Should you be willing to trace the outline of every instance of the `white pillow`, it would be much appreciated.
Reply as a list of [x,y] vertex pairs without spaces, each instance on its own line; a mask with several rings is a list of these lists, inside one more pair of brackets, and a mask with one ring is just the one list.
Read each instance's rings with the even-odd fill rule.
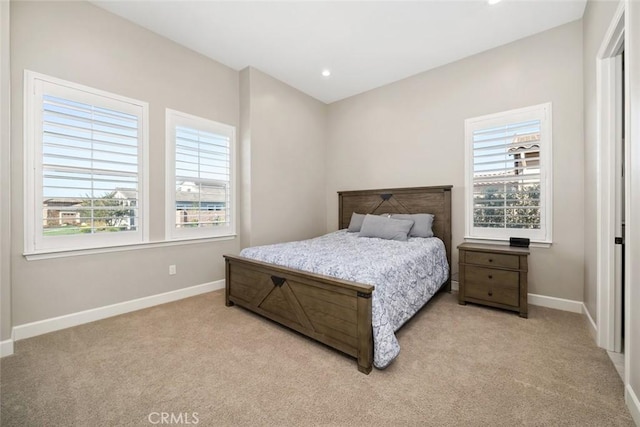
[[426,238],[434,236],[432,229],[433,219],[434,221],[434,215],[430,214],[393,214],[391,217],[395,219],[414,220],[414,225],[410,231],[409,234],[410,237],[421,237]]
[[353,212],[352,215],[347,231],[350,232],[359,232],[363,223],[365,216],[364,214],[360,214]]
[[406,241],[408,240],[408,234],[414,223],[412,220],[396,219],[367,214],[363,222],[360,230],[359,237],[375,237],[389,240]]

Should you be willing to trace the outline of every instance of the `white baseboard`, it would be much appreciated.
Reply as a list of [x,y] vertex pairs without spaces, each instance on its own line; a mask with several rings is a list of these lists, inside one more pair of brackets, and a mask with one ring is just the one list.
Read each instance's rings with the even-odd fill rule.
[[635,421],[636,425],[640,426],[640,401],[634,391],[628,383],[625,388],[625,401],[634,421]]
[[566,311],[570,312],[579,313],[581,314],[583,311],[583,302],[579,301],[565,299],[541,295],[534,294],[528,293],[528,304],[534,305]]
[[[583,308],[584,304],[580,301],[570,300],[528,293],[528,304],[577,313],[583,313]],[[459,282],[452,280],[451,283],[451,287],[453,291],[459,291]]]
[[198,295],[216,290],[223,289],[225,284],[224,280],[215,281],[190,287],[115,304],[79,312],[35,322],[16,326],[13,329],[13,339],[16,341],[75,326],[142,309]]
[[582,307],[582,313],[585,314],[586,320],[587,318],[587,323],[590,334],[594,341],[597,343],[597,326],[595,322],[589,312],[585,304],[583,302]]
[[12,355],[14,352],[14,343],[13,339],[7,339],[9,340],[0,341],[0,358],[3,357]]

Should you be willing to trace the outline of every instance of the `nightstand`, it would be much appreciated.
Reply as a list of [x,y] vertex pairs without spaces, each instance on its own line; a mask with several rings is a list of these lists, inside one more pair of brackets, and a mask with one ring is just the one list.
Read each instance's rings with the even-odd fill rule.
[[459,254],[459,304],[463,305],[468,302],[490,306],[519,312],[520,316],[526,318],[528,314],[528,305],[527,301],[528,285],[527,278],[529,249],[498,245],[463,243],[458,246]]

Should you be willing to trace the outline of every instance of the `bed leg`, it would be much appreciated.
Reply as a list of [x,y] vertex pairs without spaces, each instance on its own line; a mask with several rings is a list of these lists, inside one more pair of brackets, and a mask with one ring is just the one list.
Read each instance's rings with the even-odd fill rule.
[[372,365],[366,366],[364,366],[360,365],[360,362],[358,362],[358,370],[363,373],[368,375],[370,373],[372,369]]
[[229,259],[225,258],[225,305],[226,307],[230,307],[234,305],[234,303],[229,299],[230,293],[230,264]]
[[373,342],[372,319],[372,308],[371,293],[358,293],[357,303],[358,317],[358,370],[363,373],[368,374],[371,372],[373,363]]

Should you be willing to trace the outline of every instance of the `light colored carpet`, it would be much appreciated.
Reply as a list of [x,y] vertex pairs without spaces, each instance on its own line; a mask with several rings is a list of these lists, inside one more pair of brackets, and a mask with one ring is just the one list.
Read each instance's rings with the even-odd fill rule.
[[455,294],[440,294],[399,332],[401,355],[385,370],[374,370],[367,376],[357,371],[355,360],[237,307],[225,308],[223,291],[219,291],[17,342],[15,355],[0,360],[1,425],[6,426],[79,426],[160,425],[162,412],[175,415],[173,421],[203,426],[250,425],[302,426],[311,425],[544,426],[630,426],[634,424],[623,401],[623,385],[605,351],[595,346],[580,315],[531,306],[529,320],[512,313],[473,305],[458,306]]

